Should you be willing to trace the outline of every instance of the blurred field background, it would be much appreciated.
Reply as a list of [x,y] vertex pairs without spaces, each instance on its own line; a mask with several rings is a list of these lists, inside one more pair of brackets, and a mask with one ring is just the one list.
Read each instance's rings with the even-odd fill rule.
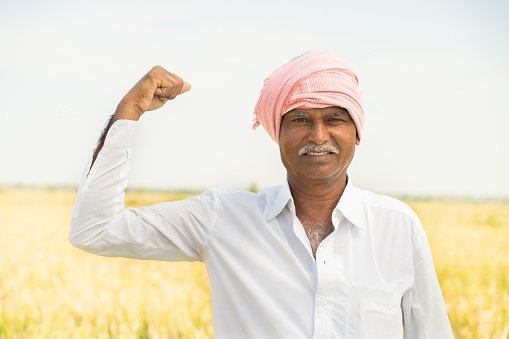
[[[90,255],[72,247],[66,240],[75,192],[63,190],[2,189],[0,193],[0,338],[210,338],[213,333],[208,280],[205,268],[201,263],[173,263],[107,258]],[[432,249],[437,270],[456,338],[509,338],[509,202],[495,202],[407,200],[420,216],[425,226]],[[182,198],[182,194],[131,192],[126,195],[126,205],[135,206]]]

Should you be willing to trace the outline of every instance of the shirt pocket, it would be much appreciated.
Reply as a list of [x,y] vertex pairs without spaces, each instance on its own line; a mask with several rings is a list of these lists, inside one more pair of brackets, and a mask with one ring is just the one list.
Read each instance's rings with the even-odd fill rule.
[[370,339],[375,338],[379,339],[396,338],[402,339],[403,335],[403,329],[401,305],[401,293],[397,290],[388,290],[364,287],[359,287],[351,286],[347,288],[348,298],[347,339]]
[[400,305],[392,304],[386,304],[365,300],[360,302],[360,321],[361,337],[365,339],[399,339],[403,338],[402,317],[401,309]]

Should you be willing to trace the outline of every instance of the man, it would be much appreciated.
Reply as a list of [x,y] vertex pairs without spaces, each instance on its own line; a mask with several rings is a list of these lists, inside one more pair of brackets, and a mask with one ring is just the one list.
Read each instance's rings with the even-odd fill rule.
[[424,231],[415,213],[400,201],[355,188],[346,173],[356,146],[361,141],[364,116],[357,77],[336,55],[324,52],[311,52],[298,57],[277,70],[265,80],[255,111],[255,128],[260,123],[279,146],[282,161],[287,170],[287,180],[282,185],[266,189],[257,194],[251,192],[211,189],[199,196],[181,201],[163,203],[141,208],[124,208],[124,193],[132,135],[137,128],[137,121],[144,112],[156,109],[190,89],[189,83],[159,67],[155,67],[137,83],[121,101],[83,175],[72,221],[70,240],[75,246],[100,255],[165,260],[200,260],[206,263],[210,280],[215,337],[220,338],[408,338],[453,338],[452,333]]

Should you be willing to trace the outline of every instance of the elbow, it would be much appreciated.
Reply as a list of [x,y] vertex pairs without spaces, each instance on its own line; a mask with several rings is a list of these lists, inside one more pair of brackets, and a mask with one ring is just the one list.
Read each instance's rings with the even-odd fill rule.
[[92,247],[90,243],[86,241],[85,240],[82,233],[79,232],[72,227],[68,235],[68,240],[71,245],[77,248],[90,252],[92,251]]
[[83,244],[82,241],[82,240],[78,235],[76,231],[75,233],[72,227],[68,235],[68,239],[69,243],[75,247],[81,248]]
[[85,225],[82,225],[82,224],[77,218],[73,217],[72,219],[68,236],[68,240],[70,244],[76,247],[81,247],[83,240],[83,230]]
[[68,239],[69,243],[75,247],[79,247],[80,245],[81,238],[79,236],[79,231],[78,231],[80,228],[78,224],[77,226],[76,219],[73,217],[71,221],[70,229],[68,235]]
[[68,240],[70,243],[72,245],[87,252],[96,253],[98,250],[99,245],[101,241],[100,240],[101,233],[100,228],[93,225],[88,225],[85,223],[81,223],[73,218],[68,236]]

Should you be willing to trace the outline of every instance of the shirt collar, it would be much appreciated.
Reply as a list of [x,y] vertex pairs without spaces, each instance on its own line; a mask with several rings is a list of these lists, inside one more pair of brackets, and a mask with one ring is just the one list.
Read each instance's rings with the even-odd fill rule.
[[367,220],[366,215],[364,212],[363,202],[360,196],[361,191],[356,187],[354,186],[350,177],[348,177],[347,184],[339,201],[336,206],[335,211],[339,211],[347,219],[354,225],[358,227],[363,230],[365,230],[367,225]]
[[[343,216],[353,224],[363,230],[366,230],[367,221],[365,213],[363,211],[363,204],[360,198],[359,193],[360,193],[359,189],[354,186],[350,178],[348,178],[347,184],[343,193],[339,201],[334,210],[334,212],[338,211],[343,214]],[[279,190],[272,201],[268,203],[268,207],[266,211],[266,219],[269,220],[274,218],[281,213],[284,208],[288,205],[292,213],[295,214],[295,209],[288,182],[286,179],[285,182],[281,185]]]
[[269,220],[274,218],[281,213],[282,210],[288,205],[293,214],[294,212],[295,214],[293,200],[289,186],[288,182],[286,179],[280,187],[279,191],[275,195],[275,197],[273,201],[269,203],[266,215],[266,219]]

